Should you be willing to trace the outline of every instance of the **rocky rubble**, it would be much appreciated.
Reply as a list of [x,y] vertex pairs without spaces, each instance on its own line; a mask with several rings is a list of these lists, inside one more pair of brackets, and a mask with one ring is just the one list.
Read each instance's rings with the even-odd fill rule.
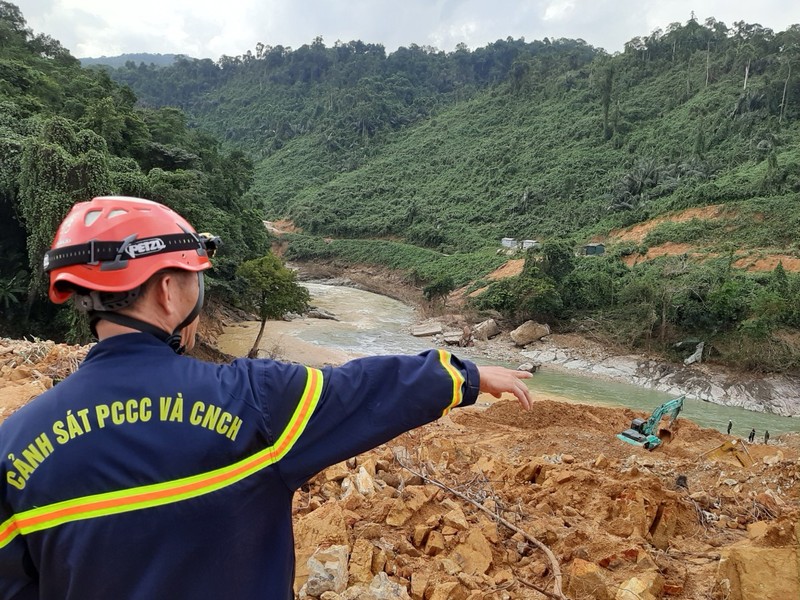
[[[704,461],[699,455],[727,440],[725,436],[680,419],[674,442],[651,453],[619,442],[613,435],[634,415],[632,411],[560,403],[540,400],[531,413],[521,413],[511,401],[457,411],[452,417],[405,435],[390,444],[325,470],[299,492],[295,506],[298,553],[297,589],[301,598],[411,598],[415,600],[545,598],[536,588],[552,592],[553,566],[521,533],[498,524],[476,505],[486,508],[553,549],[564,575],[566,596],[573,599],[795,598],[800,591],[800,575],[797,568],[800,503],[798,453],[795,446],[754,446],[749,450],[758,463],[748,470],[727,462]],[[467,495],[474,502],[464,502],[430,480]]]
[[[296,590],[299,598],[333,600],[355,599],[474,600],[542,599],[553,593],[555,568],[562,572],[564,594],[572,600],[712,599],[717,600],[800,598],[800,462],[800,436],[781,436],[769,445],[747,445],[755,464],[748,469],[725,459],[711,460],[703,456],[730,438],[678,418],[672,442],[651,452],[619,442],[614,435],[641,414],[629,410],[538,400],[531,412],[522,412],[515,402],[482,396],[474,407],[459,409],[437,422],[404,435],[372,451],[326,469],[297,492],[294,504],[297,562]],[[0,339],[0,420],[75,369],[89,348]],[[526,536],[531,536],[554,552],[555,565]]]
[[14,340],[0,337],[0,420],[4,420],[7,416],[50,387],[56,382],[74,372],[89,350],[89,346],[75,346],[60,344],[47,340]]

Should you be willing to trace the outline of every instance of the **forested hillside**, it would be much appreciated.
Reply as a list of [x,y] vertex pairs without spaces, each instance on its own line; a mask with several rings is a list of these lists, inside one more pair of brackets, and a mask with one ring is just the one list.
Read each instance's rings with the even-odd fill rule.
[[227,241],[210,281],[211,292],[230,296],[236,283],[235,270],[239,262],[268,252],[267,237],[261,224],[261,213],[243,197],[252,180],[252,164],[241,151],[224,150],[212,136],[187,127],[185,114],[174,108],[140,108],[132,91],[112,81],[103,70],[86,70],[58,41],[45,34],[32,33],[16,5],[0,1],[0,250],[3,256],[0,265],[0,329],[4,335],[33,336],[86,340],[88,332],[69,310],[53,308],[46,300],[42,263],[43,254],[50,246],[58,223],[74,203],[99,195],[133,195],[160,201],[178,210],[202,231],[212,231]]
[[[463,284],[470,287],[473,309],[501,311],[511,322],[531,318],[616,339],[620,343],[665,351],[686,338],[704,339],[713,357],[747,368],[788,371],[800,369],[796,330],[800,324],[800,279],[787,259],[800,256],[796,236],[800,217],[800,25],[778,32],[741,21],[730,26],[712,19],[674,23],[629,42],[622,53],[610,55],[579,40],[502,40],[474,50],[461,46],[451,53],[414,45],[388,53],[380,44],[354,41],[327,46],[321,38],[296,49],[261,44],[239,56],[199,60],[180,57],[168,68],[129,60],[123,67],[80,69],[59,44],[57,61],[39,49],[43,41],[10,19],[25,59],[3,52],[12,85],[3,92],[14,108],[3,112],[10,140],[44,135],[43,114],[70,119],[75,135],[103,141],[109,189],[167,199],[201,222],[225,213],[252,217],[252,231],[239,230],[235,252],[250,252],[259,218],[290,218],[302,233],[290,236],[291,258],[382,264],[406,271],[432,300]],[[18,188],[6,193],[22,224],[12,232],[18,244],[29,229],[40,249],[45,238],[36,228],[46,220],[26,215],[30,162],[21,161],[21,141],[17,153],[5,151]],[[543,247],[529,251],[522,275],[493,283],[484,276],[506,259],[496,253],[502,237],[539,240]],[[740,267],[762,255],[788,257],[771,272],[751,272]],[[619,234],[622,228],[659,217],[661,221],[640,237]],[[587,242],[606,242],[606,254],[584,259],[575,253]],[[86,195],[89,187],[66,186],[71,199]],[[55,82],[55,88],[35,84],[27,76]],[[66,144],[74,161],[84,147]],[[696,208],[695,218],[669,217]],[[17,276],[5,269],[5,282]]]
[[[478,310],[497,309],[513,320],[533,318],[610,337],[621,343],[666,351],[685,337],[707,340],[711,356],[749,369],[796,370],[800,365],[794,331],[800,324],[800,280],[779,262],[773,273],[750,273],[737,267],[764,254],[797,257],[800,216],[800,25],[779,33],[741,20],[730,26],[712,19],[672,24],[626,43],[625,51],[612,56],[579,40],[503,40],[472,51],[462,46],[450,53],[416,45],[387,54],[382,46],[358,41],[327,47],[321,39],[295,50],[259,44],[254,52],[213,61],[180,61],[168,69],[130,65],[110,73],[153,105],[176,104],[228,142],[246,148],[256,162],[252,196],[264,204],[267,218],[290,218],[305,234],[292,236],[288,255],[298,259],[331,259],[377,263],[405,270],[435,298],[464,283],[479,291],[471,301]],[[481,278],[503,260],[494,253],[501,237],[540,240],[544,247],[530,252],[521,276],[493,283]],[[639,241],[609,236],[612,231],[662,215],[667,217]],[[580,260],[574,252],[588,241],[606,241],[606,255]],[[714,218],[668,219],[676,211],[712,205]],[[649,261],[650,249],[672,244],[692,251]]]
[[135,65],[143,63],[147,65],[166,66],[170,66],[178,59],[178,55],[170,54],[134,53],[110,57],[103,56],[98,58],[94,57],[82,58],[79,59],[83,66],[102,65],[113,67],[121,67],[130,62]]
[[259,44],[254,52],[213,61],[182,60],[169,69],[131,65],[111,72],[113,77],[132,86],[146,103],[180,105],[199,123],[231,142],[246,145],[258,163],[255,192],[265,201],[269,216],[290,217],[308,232],[353,237],[402,236],[412,243],[454,251],[505,235],[544,238],[636,222],[669,209],[762,196],[772,197],[798,191],[797,117],[800,112],[800,26],[779,33],[739,21],[732,28],[710,18],[703,25],[693,20],[629,41],[623,54],[609,56],[579,40],[502,40],[473,52],[462,46],[451,54],[413,45],[387,54],[382,46],[358,41],[326,47],[321,38],[296,50]]

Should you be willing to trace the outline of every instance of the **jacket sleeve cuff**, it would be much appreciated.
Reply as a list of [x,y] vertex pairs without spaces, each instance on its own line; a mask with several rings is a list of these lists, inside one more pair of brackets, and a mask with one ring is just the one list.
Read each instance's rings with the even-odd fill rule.
[[476,401],[480,392],[480,375],[477,367],[473,362],[466,360],[461,360],[466,377],[463,387],[463,399],[459,406],[466,406],[473,405]]

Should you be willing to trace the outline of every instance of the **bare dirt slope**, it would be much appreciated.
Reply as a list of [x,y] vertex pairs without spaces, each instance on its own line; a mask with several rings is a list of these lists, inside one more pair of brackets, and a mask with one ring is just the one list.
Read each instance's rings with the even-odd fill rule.
[[662,215],[651,220],[624,228],[613,230],[609,233],[609,239],[617,241],[630,241],[641,243],[649,232],[658,225],[667,222],[682,222],[689,221],[693,219],[706,220],[710,220],[719,217],[724,205],[712,205],[708,206],[692,208],[666,215]]
[[[651,452],[622,443],[614,436],[639,415],[631,410],[577,405],[546,398],[536,402],[532,412],[522,412],[514,401],[480,397],[477,406],[455,410],[445,418],[318,475],[296,495],[295,509],[298,555],[297,589],[306,597],[343,598],[411,598],[432,600],[494,598],[547,598],[538,589],[553,593],[556,569],[562,570],[564,597],[613,599],[676,598],[681,599],[798,598],[798,531],[800,527],[800,439],[787,437],[770,446],[757,444],[747,447],[756,465],[745,469],[732,459],[712,461],[701,456],[729,438],[679,418],[672,443]],[[0,419],[6,416],[73,370],[88,349],[42,342],[0,341]],[[343,565],[332,559],[309,566],[308,558],[323,549],[343,548]],[[552,550],[557,563],[553,563],[525,537],[531,536]],[[339,579],[321,575],[325,567],[339,569]],[[467,501],[433,484],[434,480],[466,497]],[[516,529],[500,525],[491,515],[499,515]]]
[[[691,208],[660,216],[645,222],[619,229],[612,230],[606,237],[599,237],[593,241],[610,243],[625,242],[642,243],[649,232],[662,223],[669,222],[677,223],[693,220],[709,221],[721,218],[723,214],[724,204]],[[780,262],[785,270],[800,273],[800,258],[771,249],[760,249],[758,250],[740,250],[735,253],[734,267],[753,272],[763,272],[772,271]],[[646,253],[627,255],[623,260],[629,266],[663,256],[675,256],[684,255],[693,260],[700,260],[717,256],[717,254],[688,244],[667,242],[647,249]]]

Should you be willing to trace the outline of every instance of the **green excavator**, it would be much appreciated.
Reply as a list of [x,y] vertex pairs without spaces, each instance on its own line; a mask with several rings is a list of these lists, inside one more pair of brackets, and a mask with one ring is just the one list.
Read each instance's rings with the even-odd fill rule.
[[[621,440],[630,444],[643,447],[648,450],[653,450],[664,442],[670,440],[672,436],[671,427],[682,409],[685,396],[680,396],[664,403],[654,410],[648,419],[635,418],[631,423],[631,427],[616,435]],[[666,428],[660,428],[661,419],[665,416],[669,417],[669,422]]]

